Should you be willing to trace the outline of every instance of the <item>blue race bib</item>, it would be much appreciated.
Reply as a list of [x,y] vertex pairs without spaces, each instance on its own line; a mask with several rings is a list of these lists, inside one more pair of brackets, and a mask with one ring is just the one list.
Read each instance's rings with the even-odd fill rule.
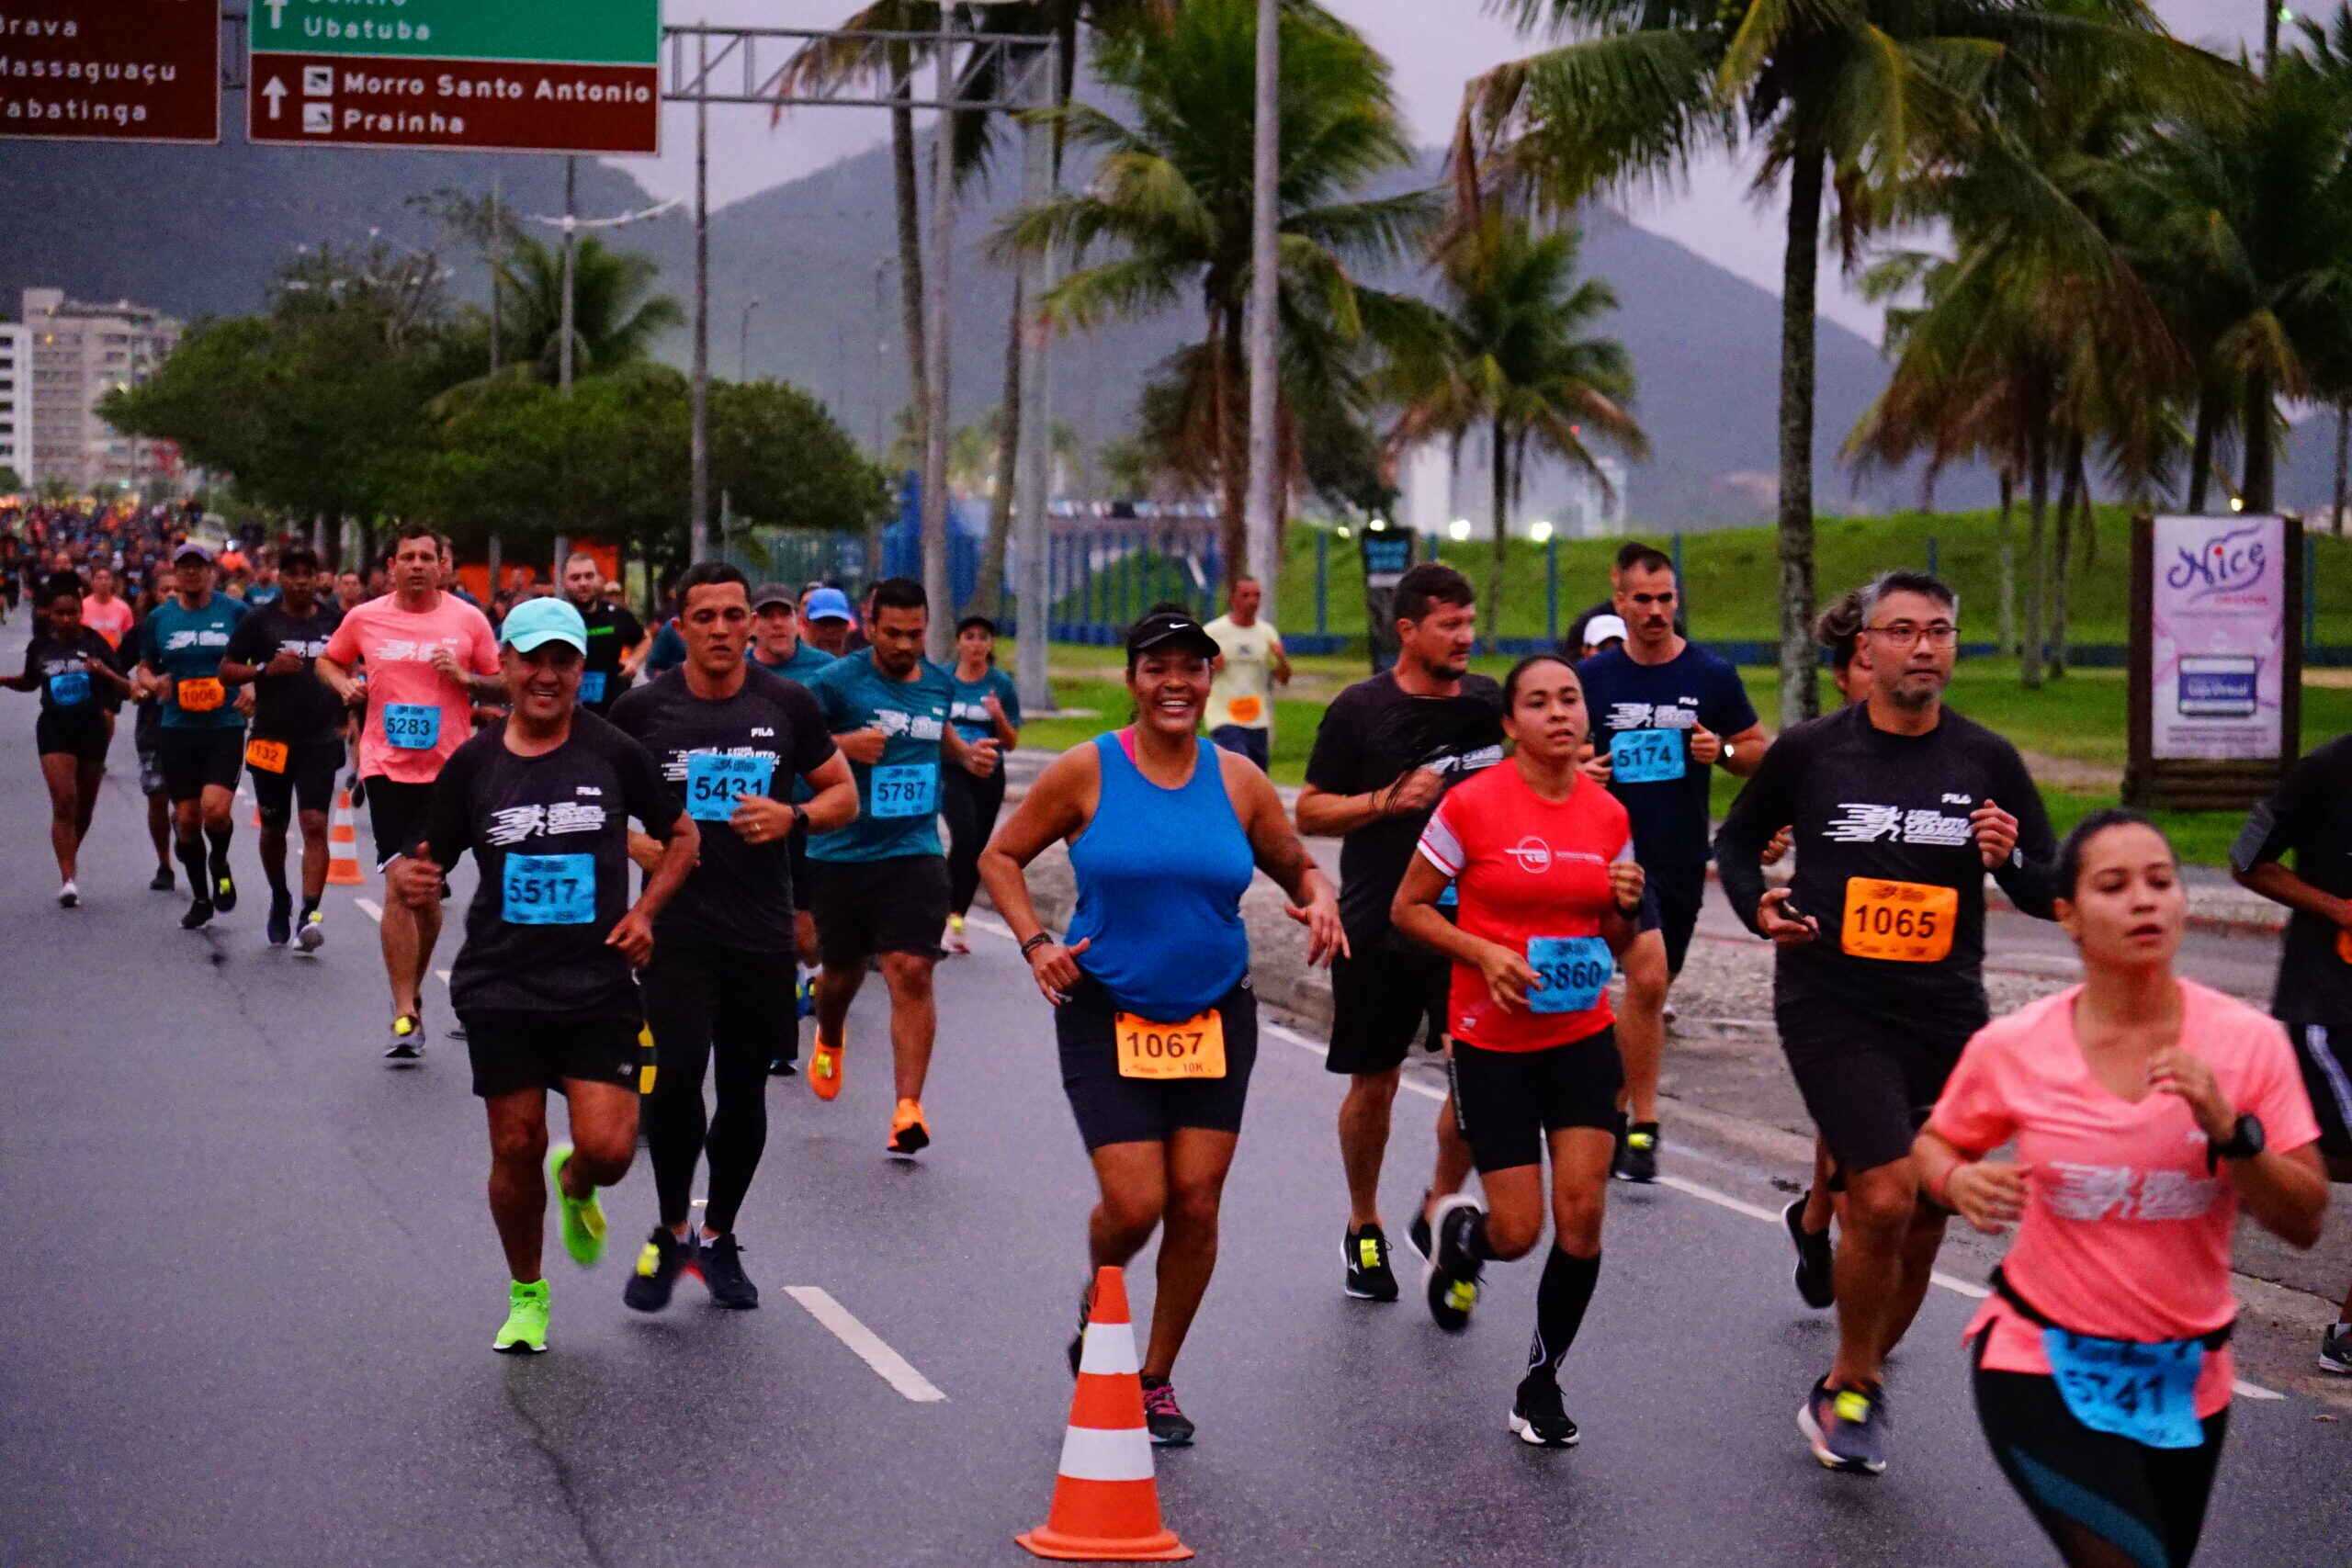
[[871,815],[876,818],[926,817],[935,814],[938,780],[937,763],[876,766],[871,773]]
[[1613,971],[1613,962],[1606,942],[1599,937],[1539,937],[1529,940],[1528,963],[1543,979],[1543,987],[1528,992],[1529,1010],[1535,1014],[1578,1013],[1595,1008]]
[[582,671],[578,695],[580,702],[593,705],[604,701],[608,677],[605,671]]
[[62,672],[50,676],[48,682],[51,696],[54,704],[62,706],[77,705],[88,702],[91,697],[91,678],[87,671],[79,670]]
[[2204,1436],[2195,1411],[2194,1394],[2206,1348],[2199,1338],[2143,1344],[2081,1335],[2052,1325],[2042,1330],[2043,1347],[2059,1391],[2071,1414],[2087,1428],[2133,1440],[2150,1448],[2176,1450],[2197,1448]]
[[689,817],[699,821],[724,821],[729,818],[738,802],[746,795],[765,795],[775,771],[772,758],[695,752],[687,757],[686,805]]
[[435,748],[440,735],[442,710],[437,705],[387,704],[382,710],[383,729],[388,744],[399,750],[427,750]]
[[1685,753],[1681,732],[1669,729],[1637,729],[1613,731],[1610,740],[1613,782],[1620,784],[1645,784],[1682,779],[1686,772]]
[[503,876],[503,919],[515,925],[583,925],[594,921],[596,896],[594,857],[588,853],[533,855],[509,853],[504,862]]

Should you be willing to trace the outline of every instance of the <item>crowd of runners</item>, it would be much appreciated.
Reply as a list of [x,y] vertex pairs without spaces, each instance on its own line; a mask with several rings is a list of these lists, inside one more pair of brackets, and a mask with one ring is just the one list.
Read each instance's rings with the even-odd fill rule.
[[[1374,1303],[1406,1296],[1378,1197],[1397,1088],[1416,1049],[1445,1060],[1433,1166],[1404,1230],[1435,1325],[1458,1334],[1478,1315],[1487,1268],[1543,1252],[1530,1351],[1508,1425],[1528,1445],[1576,1445],[1561,1381],[1596,1292],[1610,1181],[1652,1182],[1668,1159],[1657,1097],[1672,996],[1713,873],[1736,917],[1773,947],[1773,1021],[1817,1135],[1812,1186],[1785,1211],[1803,1304],[1837,1314],[1835,1356],[1792,1400],[1809,1451],[1833,1471],[1880,1474],[1893,1450],[1884,1364],[1918,1314],[1951,1218],[2015,1240],[1967,1337],[1980,1423],[2000,1467],[2068,1563],[2184,1564],[2195,1550],[2229,1418],[2232,1228],[2240,1213],[2298,1247],[2316,1241],[2330,1179],[2352,1180],[2352,736],[2323,744],[2251,818],[2232,855],[2236,879],[2290,908],[2272,1015],[2176,975],[2188,900],[2172,846],[2132,812],[2096,811],[2059,840],[2018,750],[1944,705],[1961,637],[1958,600],[1932,575],[1890,571],[1833,604],[1818,628],[1844,706],[1778,736],[1766,733],[1734,667],[1689,640],[1672,560],[1636,542],[1563,648],[1476,674],[1477,604],[1460,573],[1429,562],[1396,584],[1396,662],[1329,702],[1292,806],[1266,774],[1285,650],[1248,579],[1216,621],[1159,604],[1125,636],[1130,719],[1049,761],[999,824],[1023,716],[983,616],[959,623],[950,666],[924,658],[933,611],[919,583],[761,585],[719,562],[687,569],[658,631],[630,615],[593,555],[573,556],[545,593],[465,596],[446,538],[401,526],[368,571],[331,576],[309,547],[217,551],[161,513],[29,514],[0,536],[6,604],[35,616],[17,691],[39,694],[37,745],[64,908],[83,903],[80,866],[121,706],[130,705],[160,891],[187,879],[191,930],[237,908],[233,805],[243,772],[258,811],[268,943],[322,946],[329,807],[339,787],[364,801],[387,891],[379,927],[395,1066],[461,1039],[488,1118],[491,1210],[510,1280],[498,1350],[545,1350],[550,1296],[540,1257],[550,1188],[563,1248],[584,1267],[607,1248],[605,1197],[647,1144],[650,1224],[620,1292],[628,1309],[659,1312],[690,1274],[724,1307],[759,1305],[734,1233],[766,1142],[769,1079],[799,1076],[826,1102],[884,1054],[848,1025],[870,971],[887,994],[890,1157],[933,1147],[923,1096],[940,1026],[933,979],[983,886],[1048,1006],[1068,1100],[1100,1188],[1084,1238],[1088,1278],[1159,1241],[1143,1391],[1155,1441],[1193,1440],[1171,1379],[1208,1285],[1260,1034],[1242,894],[1263,871],[1331,977],[1343,1291]],[[2075,943],[2082,982],[1995,1020],[1983,979],[1990,894]],[[454,869],[475,861],[441,1021],[424,999]],[[1065,844],[1077,903],[1059,931],[1041,916],[1028,868]],[[2318,1351],[2326,1371],[2352,1374],[2352,1296]],[[1715,770],[1743,781],[1719,828],[1709,812]],[[1336,885],[1303,840],[1340,840]],[[548,1091],[568,1100],[568,1137],[551,1139]],[[1069,1359],[1080,1365],[1091,1302],[1081,1294]]]

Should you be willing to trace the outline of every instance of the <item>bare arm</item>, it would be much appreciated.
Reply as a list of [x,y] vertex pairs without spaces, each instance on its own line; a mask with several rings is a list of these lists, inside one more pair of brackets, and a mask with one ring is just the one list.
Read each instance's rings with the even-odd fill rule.
[[1442,794],[1442,780],[1431,770],[1413,769],[1381,789],[1344,796],[1308,784],[1304,786],[1295,805],[1297,829],[1303,836],[1342,837],[1376,822],[1430,808]]
[[1418,851],[1411,858],[1391,906],[1391,922],[1397,931],[1432,949],[1457,964],[1480,971],[1492,998],[1507,1011],[1525,1009],[1525,993],[1538,984],[1538,976],[1521,954],[1464,931],[1439,913],[1435,903],[1451,880]]
[[833,832],[850,824],[858,815],[857,791],[847,761],[838,751],[816,769],[803,776],[816,793],[803,807],[808,828],[812,834]]
[[1758,724],[1725,739],[1724,754],[1716,763],[1730,773],[1744,777],[1752,775],[1761,761],[1771,742],[1771,736]]
[[1011,818],[1001,825],[978,858],[978,867],[992,903],[1022,945],[1042,995],[1057,1006],[1080,976],[1074,959],[1089,945],[1084,940],[1073,950],[1051,940],[1031,943],[1046,933],[1025,881],[1025,867],[1052,841],[1070,839],[1084,828],[1099,797],[1100,775],[1095,748],[1084,742],[1059,756],[1037,777]]
[[313,661],[313,672],[333,689],[348,705],[354,704],[364,693],[364,689],[344,665],[322,654]]
[[1258,865],[1283,888],[1290,900],[1284,912],[1310,931],[1308,963],[1312,965],[1350,951],[1339,915],[1335,892],[1290,825],[1273,785],[1253,763],[1221,750],[1213,753],[1218,758],[1223,782],[1235,801]]
[[2332,896],[2308,883],[2278,861],[2266,861],[2243,871],[2233,870],[2233,878],[2240,886],[2294,910],[2309,914],[2343,928],[2352,929],[2352,900]]

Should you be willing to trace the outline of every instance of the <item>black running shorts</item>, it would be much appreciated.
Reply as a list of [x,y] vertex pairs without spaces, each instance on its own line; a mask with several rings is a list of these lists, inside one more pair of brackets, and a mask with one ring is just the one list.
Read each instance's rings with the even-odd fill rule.
[[245,737],[243,728],[164,728],[159,732],[158,750],[166,797],[174,803],[198,800],[207,787],[233,791],[242,767]]
[[1611,1026],[1568,1043],[1530,1051],[1498,1051],[1454,1040],[1448,1065],[1456,1123],[1472,1151],[1476,1168],[1482,1174],[1541,1163],[1549,1133],[1578,1127],[1614,1132],[1617,1095],[1624,1082],[1622,1058]]
[[105,761],[111,739],[105,713],[92,705],[80,705],[86,711],[71,715],[51,710],[40,712],[36,724],[37,754],[44,756],[60,754],[70,755],[81,762],[98,763]]
[[377,775],[365,778],[365,795],[379,871],[417,846],[424,839],[435,784],[404,783]]
[[1701,910],[1706,882],[1706,866],[1702,863],[1694,867],[1674,866],[1645,869],[1645,901],[1654,904],[1657,924],[1664,941],[1669,976],[1679,975],[1683,968]]
[[1801,991],[1785,985],[1776,988],[1775,1017],[1785,1056],[1809,1111],[1842,1177],[1888,1164],[1906,1156],[1981,1019],[1955,1034],[1916,1021],[1907,1022],[1859,1010],[1810,987]]
[[332,807],[336,777],[344,761],[344,747],[339,736],[330,735],[286,742],[288,756],[283,769],[272,772],[254,763],[248,754],[247,764],[257,808],[265,822],[284,823],[294,810],[324,813]]
[[1193,1128],[1238,1134],[1258,1046],[1256,1000],[1247,975],[1216,1004],[1226,1032],[1227,1072],[1222,1078],[1168,1080],[1121,1077],[1114,1036],[1115,1005],[1106,988],[1087,976],[1054,1012],[1065,1091],[1088,1153],[1111,1144],[1164,1141],[1177,1128]]
[[1443,1048],[1450,964],[1444,957],[1391,932],[1350,955],[1335,955],[1329,972],[1335,1011],[1326,1065],[1330,1072],[1351,1075],[1375,1075],[1394,1071],[1405,1062],[1417,1038],[1427,1051]]
[[459,1019],[465,1028],[475,1096],[487,1099],[532,1089],[561,1089],[566,1079],[609,1083],[633,1089],[639,1081],[640,1021],[628,1018],[568,1021],[504,1014],[468,1014]]
[[948,867],[944,856],[912,856],[866,862],[814,861],[815,880],[808,904],[817,922],[820,959],[829,969],[856,969],[876,955],[899,953],[937,959],[949,909]]
[[2307,1092],[2321,1129],[2319,1145],[2324,1156],[2333,1161],[2352,1161],[2352,1027],[2290,1021],[2285,1025],[2295,1048]]

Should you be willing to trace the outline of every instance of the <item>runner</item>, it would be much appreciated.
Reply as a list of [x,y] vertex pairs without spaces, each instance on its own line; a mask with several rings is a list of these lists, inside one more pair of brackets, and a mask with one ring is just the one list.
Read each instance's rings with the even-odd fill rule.
[[[656,950],[640,980],[644,1009],[660,1059],[653,1092],[644,1110],[660,1213],[623,1295],[630,1308],[651,1312],[666,1306],[680,1270],[695,1268],[720,1307],[756,1308],[760,1296],[741,1267],[734,1223],[765,1145],[765,1077],[797,1032],[797,1016],[775,1005],[773,976],[795,951],[790,844],[805,821],[831,831],[854,816],[857,790],[813,700],[801,686],[751,667],[744,655],[752,617],[743,573],[724,562],[694,565],[681,580],[679,619],[689,655],[683,668],[628,693],[614,706],[612,724],[645,748],[698,826],[700,860],[655,923]],[[707,1153],[710,1189],[698,1235],[688,1229],[694,1172]],[[667,852],[650,836],[632,834],[630,853],[650,874]],[[808,807],[786,803],[780,784],[804,778],[816,788]],[[715,1077],[716,1111],[705,1119],[704,1077]]]
[[[293,545],[280,552],[277,600],[250,613],[233,632],[221,668],[225,680],[252,683],[257,706],[245,755],[260,820],[259,854],[272,895],[265,938],[272,947],[298,938],[304,952],[316,951],[325,941],[322,904],[329,864],[328,816],[344,756],[342,731],[347,708],[312,672],[341,619],[340,612],[320,602],[321,569],[316,554],[306,546]],[[288,824],[298,812],[302,840],[302,899],[298,917],[286,874]]]
[[150,614],[142,644],[143,679],[160,702],[159,761],[173,816],[177,858],[189,881],[193,900],[181,923],[192,931],[236,907],[237,893],[228,857],[233,835],[233,793],[243,757],[243,718],[233,705],[219,669],[234,627],[247,612],[243,604],[213,590],[215,565],[206,547],[191,541],[179,545],[173,557],[176,592]]
[[1250,759],[1263,772],[1270,767],[1273,684],[1288,684],[1292,674],[1280,636],[1272,623],[1259,618],[1263,586],[1254,578],[1242,577],[1232,585],[1227,614],[1209,622],[1205,629],[1220,647],[1207,716],[1212,741]]
[[[1476,633],[1472,589],[1458,570],[1431,561],[1408,570],[1394,591],[1400,655],[1394,669],[1341,691],[1321,720],[1295,810],[1303,835],[1340,838],[1340,906],[1350,942],[1332,965],[1334,1011],[1327,1068],[1351,1079],[1338,1114],[1339,1140],[1350,1200],[1344,1289],[1358,1299],[1392,1302],[1399,1296],[1379,1202],[1379,1182],[1404,1063],[1418,1034],[1430,1052],[1444,1046],[1449,966],[1442,954],[1390,930],[1392,902],[1431,812],[1450,785],[1502,760],[1501,692],[1490,678],[1465,672]],[[1450,1100],[1438,1110],[1436,1169],[1408,1232],[1424,1256],[1430,1212],[1436,1200],[1459,1189],[1473,1163]]]
[[346,570],[337,574],[335,581],[336,608],[345,614],[366,602],[368,595],[365,579],[356,570]]
[[766,671],[806,684],[808,678],[830,663],[833,658],[802,637],[794,591],[780,582],[760,585],[753,592],[752,657]]
[[800,605],[803,636],[818,648],[838,659],[851,651],[850,641],[853,626],[848,597],[836,587],[819,587],[807,593]]
[[605,600],[603,570],[594,557],[576,550],[564,564],[562,580],[565,594],[581,615],[588,629],[590,651],[581,687],[582,703],[600,716],[608,716],[615,700],[631,685],[649,643],[645,628],[627,608]]
[[[1887,1405],[1881,1368],[1915,1317],[1928,1285],[1948,1211],[1921,1201],[1910,1144],[1969,1037],[1984,1024],[1983,874],[1989,869],[2017,908],[2050,919],[2052,840],[2036,787],[2013,746],[1942,705],[1959,639],[1951,589],[1930,575],[1895,570],[1868,588],[1860,653],[1871,682],[1867,701],[1801,725],[1777,739],[1729,814],[1716,841],[1716,860],[1729,902],[1749,927],[1777,944],[1773,1008],[1784,1052],[1845,1190],[1835,1281],[1840,1340],[1833,1365],[1808,1394],[1798,1417],[1818,1461],[1834,1469],[1876,1475],[1887,1463]],[[1758,858],[1782,824],[1793,824],[1797,860],[1792,886],[1766,892]]]
[[89,829],[102,781],[111,730],[102,695],[107,693],[129,694],[130,683],[116,670],[107,639],[82,621],[83,583],[73,574],[54,574],[42,582],[35,606],[40,617],[28,645],[23,673],[0,681],[9,690],[40,694],[35,739],[39,763],[51,805],[51,839],[62,879],[57,899],[61,908],[75,908],[80,901],[77,881],[78,851]]
[[[753,659],[769,671],[805,684],[833,658],[801,637],[796,599],[792,590],[779,582],[761,585],[753,593]],[[796,1002],[798,1018],[813,1016],[813,988],[819,963],[815,921],[806,905],[816,878],[808,852],[808,829],[805,822],[796,827],[791,837],[791,885],[796,891],[793,920],[796,938]],[[796,1074],[799,1034],[797,1028],[786,1034],[782,1051],[768,1066],[772,1076],[787,1077]],[[805,807],[810,795],[805,782],[795,780],[789,798]]]
[[[501,676],[498,649],[482,613],[442,592],[439,537],[425,525],[410,524],[397,531],[391,565],[394,591],[344,615],[313,669],[348,706],[366,709],[358,764],[380,870],[387,871],[420,840],[436,780],[446,763],[471,735],[474,693],[503,696],[509,683]],[[394,1010],[386,1061],[413,1066],[426,1043],[421,990],[442,925],[439,907],[401,899],[386,903],[379,936]],[[353,671],[365,660],[364,683]]]
[[146,802],[147,827],[157,866],[148,886],[151,891],[172,893],[177,885],[172,863],[172,827],[170,804],[164,782],[161,753],[162,703],[157,693],[145,682],[141,670],[147,656],[147,619],[164,598],[159,581],[151,581],[134,604],[135,622],[117,654],[117,667],[131,679],[131,698],[135,705],[134,745],[139,773],[139,786]]
[[[502,1352],[546,1350],[549,1290],[540,1268],[548,1187],[556,1189],[564,1247],[582,1268],[602,1258],[607,1225],[595,1190],[616,1183],[631,1165],[637,1137],[640,1013],[631,966],[644,967],[656,947],[655,922],[693,869],[698,843],[695,823],[679,809],[645,750],[605,721],[576,710],[587,632],[575,608],[547,599],[522,606],[507,619],[500,659],[511,716],[464,743],[443,766],[412,853],[399,856],[387,875],[391,893],[421,919],[437,921],[448,868],[470,850],[480,874],[449,981],[453,1009],[464,1021],[474,1090],[486,1103],[492,1157],[488,1199],[510,1270],[509,1314],[492,1343]],[[634,906],[628,901],[630,818],[668,840]],[[567,1098],[572,1142],[548,1148],[546,1096],[554,1088]],[[395,570],[406,580],[422,553],[404,539]]]
[[1678,633],[1679,583],[1669,557],[1647,547],[1619,553],[1613,602],[1626,641],[1577,666],[1589,708],[1593,753],[1586,771],[1625,805],[1658,927],[1637,937],[1624,956],[1625,991],[1619,1032],[1624,1061],[1628,1123],[1622,1131],[1614,1174],[1634,1183],[1656,1180],[1660,1134],[1657,1102],[1669,988],[1683,966],[1703,899],[1710,852],[1710,789],[1714,767],[1741,777],[1752,774],[1770,743],[1736,668]]
[[[2320,1148],[2331,1179],[2352,1183],[2352,736],[2342,736],[2316,749],[2288,771],[2274,796],[2253,811],[2231,854],[2233,872],[2240,884],[2290,908],[2271,1011],[2287,1027],[2320,1128]],[[2336,1324],[2324,1330],[2318,1353],[2320,1365],[2332,1373],[2352,1376],[2352,1291],[2347,1292]],[[2292,853],[2293,870],[2282,863]]]
[[135,623],[136,615],[130,604],[119,595],[116,572],[110,567],[103,564],[94,567],[89,575],[89,591],[82,604],[82,623],[103,637],[110,649],[119,649],[123,638]]
[[[992,739],[999,750],[1000,761],[1016,749],[1023,718],[1017,691],[1011,677],[995,666],[995,624],[985,616],[970,615],[958,624],[951,723],[967,745]],[[949,954],[967,955],[970,950],[965,937],[966,919],[978,886],[978,857],[994,830],[1006,792],[1005,771],[1001,766],[982,777],[956,769],[944,776],[942,807],[952,838],[949,853],[950,896],[945,948]]]
[[[2171,846],[2143,817],[2112,808],[2086,817],[2059,852],[2057,917],[2079,949],[2085,981],[1992,1023],[1971,1039],[1916,1146],[1926,1188],[1988,1235],[2019,1227],[1969,1329],[1979,1422],[1999,1466],[2067,1564],[2186,1568],[2197,1547],[2226,1431],[2233,1375],[2232,1239],[2238,1211],[2300,1248],[2318,1240],[2327,1196],[2313,1117],[2278,1024],[2235,999],[2174,976],[2187,908]],[[2014,1141],[2015,1160],[1985,1157]]]
[[816,994],[816,1034],[808,1079],[817,1097],[831,1101],[842,1089],[844,1021],[870,962],[877,959],[889,994],[896,1101],[888,1151],[910,1158],[932,1141],[921,1100],[937,1031],[932,980],[948,910],[948,879],[937,829],[942,763],[983,775],[998,765],[993,741],[967,744],[946,721],[955,694],[951,677],[922,656],[929,609],[921,583],[891,578],[877,585],[873,646],[820,670],[808,682],[836,744],[851,762],[860,795],[857,818],[834,832],[811,836],[809,852],[818,872],[811,897],[822,961]]
[[[1152,615],[1136,623],[1126,637],[1127,684],[1137,715],[1135,724],[1068,750],[1047,767],[982,855],[982,874],[1054,1014],[1063,1083],[1101,1190],[1087,1224],[1090,1269],[1127,1266],[1165,1220],[1149,1341],[1140,1368],[1147,1425],[1155,1444],[1185,1445],[1195,1436],[1169,1380],[1215,1269],[1221,1194],[1235,1152],[1259,1039],[1240,901],[1256,866],[1288,895],[1287,914],[1308,928],[1308,964],[1324,962],[1347,942],[1333,893],[1284,818],[1278,795],[1261,771],[1198,737],[1218,645],[1189,616]],[[1061,942],[1046,931],[1025,885],[1024,867],[1056,840],[1068,844],[1078,887],[1078,906]],[[1072,1370],[1113,1371],[1085,1335],[1091,1287],[1081,1292],[1078,1337],[1069,1349]],[[886,596],[876,639],[890,638],[896,616]]]
[[[1515,744],[1510,764],[1487,770],[1446,795],[1425,828],[1392,906],[1396,930],[1450,958],[1451,1084],[1461,1134],[1472,1149],[1487,1205],[1458,1192],[1439,1200],[1423,1288],[1433,1319],[1449,1333],[1466,1328],[1486,1261],[1523,1258],[1541,1237],[1546,1203],[1542,1162],[1549,1146],[1555,1239],[1539,1284],[1535,1334],[1508,1424],[1530,1446],[1573,1448],[1580,1434],[1564,1409],[1556,1373],[1579,1328],[1599,1278],[1605,1192],[1615,1146],[1616,1100],[1624,1077],[1606,990],[1614,955],[1636,941],[1645,872],[1634,859],[1628,807],[1578,770],[1589,722],[1577,674],[1556,654],[1538,654],[1515,665],[1503,685],[1506,733]],[[1459,893],[1455,922],[1437,908],[1449,886]]]

